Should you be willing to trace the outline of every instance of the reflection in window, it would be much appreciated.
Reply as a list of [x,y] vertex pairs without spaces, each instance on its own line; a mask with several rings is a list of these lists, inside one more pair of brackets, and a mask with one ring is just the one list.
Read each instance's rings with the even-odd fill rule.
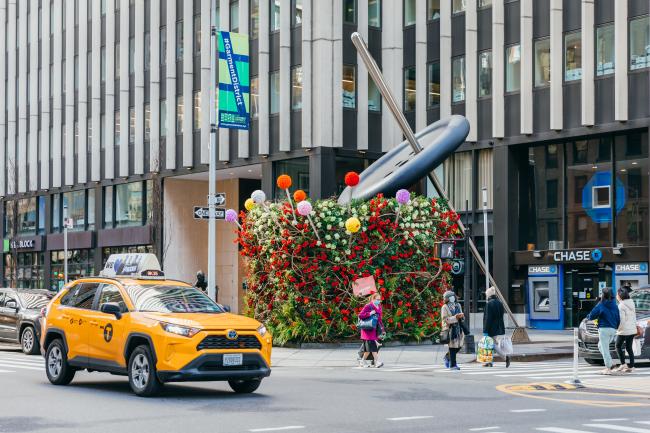
[[616,242],[628,245],[648,245],[648,221],[649,217],[648,206],[648,194],[647,189],[648,181],[648,133],[643,133],[635,133],[616,137],[614,149],[616,160],[616,175],[617,181],[621,182],[625,191],[625,203],[623,208],[616,218]]
[[199,131],[201,128],[201,91],[199,90],[194,92],[193,99],[193,126],[195,131]]
[[[487,205],[488,209],[492,209],[493,207],[493,149],[489,148],[487,149],[483,149],[478,152],[478,182],[479,190],[486,186],[487,190]],[[482,196],[477,196],[477,208],[483,206]]]
[[635,19],[630,21],[630,41],[629,45],[630,55],[630,70],[635,70],[650,67],[650,16],[647,16]]
[[291,106],[292,110],[302,110],[302,67],[298,66],[291,69]]
[[271,32],[278,31],[280,30],[280,0],[271,0]]
[[176,99],[176,134],[183,134],[184,114],[184,103],[182,95],[178,95]]
[[183,60],[184,46],[183,22],[184,21],[177,21],[176,26],[176,61],[179,62]]
[[167,47],[167,33],[166,26],[162,26],[160,29],[160,35],[159,33],[160,43],[160,49],[159,53],[160,65],[162,66],[166,65]]
[[135,141],[135,126],[136,120],[134,107],[130,107],[129,110],[129,145],[133,145]]
[[[295,158],[274,162],[274,174],[276,178],[282,174],[286,174],[290,176],[295,184],[293,187],[297,189],[301,189],[306,192],[309,197],[309,157],[302,157],[300,158]],[[282,197],[285,192],[278,189],[277,184],[274,188],[274,197],[277,198]]]
[[440,72],[439,63],[429,63],[427,67],[428,83],[428,90],[427,103],[428,107],[438,106],[440,102]]
[[520,90],[520,62],[521,58],[520,45],[516,45],[506,48],[506,92],[515,92]]
[[480,52],[478,61],[479,65],[478,79],[479,81],[479,97],[491,96],[492,63],[492,56],[491,51]]
[[415,0],[404,0],[404,26],[414,25],[416,20],[416,11]]
[[440,0],[426,0],[428,1],[428,5],[427,19],[430,20],[436,20],[440,18]]
[[103,219],[105,228],[113,228],[113,210],[114,208],[113,204],[114,198],[113,192],[114,190],[113,186],[106,186],[104,189],[104,217]]
[[129,41],[129,64],[128,66],[129,74],[133,74],[134,72],[134,65],[135,49],[135,45],[134,38],[130,38]]
[[17,204],[18,206],[18,235],[36,235],[37,216],[36,197],[31,198],[23,199],[18,200]]
[[372,79],[368,79],[368,110],[371,111],[377,112],[381,111],[381,95],[375,83]]
[[279,76],[279,72],[270,72],[270,114],[275,114],[279,113],[279,97],[280,87]]
[[534,49],[535,51],[535,87],[541,87],[550,85],[550,40],[547,38],[535,41]]
[[596,75],[599,76],[613,74],[615,70],[615,57],[614,34],[614,25],[610,24],[596,28]]
[[344,22],[348,24],[356,24],[356,0],[343,0],[343,12]]
[[466,0],[452,0],[452,13],[460,13],[465,11],[466,7]]
[[239,2],[236,0],[230,3],[230,31],[235,33],[239,32]]
[[66,218],[71,219],[73,226],[68,230],[77,231],[81,231],[85,230],[86,220],[86,212],[85,194],[86,190],[79,190],[63,193],[62,197],[63,209],[63,217]]
[[492,0],[479,0],[478,3],[478,8],[484,8],[491,7],[492,5]]
[[416,106],[416,73],[414,65],[413,67],[408,67],[404,69],[404,111],[411,111],[415,110]]
[[143,221],[143,182],[133,182],[131,183],[115,185],[115,226],[118,227],[141,225]]
[[251,77],[250,82],[250,104],[251,102],[250,114],[252,119],[257,119],[259,114],[259,81],[258,77]]
[[444,176],[444,186],[456,210],[472,210],[472,161],[471,152],[456,152],[444,161],[443,170]]
[[368,0],[368,23],[369,27],[380,28],[381,26],[381,0]]
[[565,35],[565,81],[571,81],[580,80],[582,76],[581,61],[581,32],[575,32]]
[[343,65],[342,83],[343,99],[343,107],[352,109],[356,108],[356,80],[355,67],[350,65]]
[[95,226],[95,189],[87,189],[87,230],[94,230]]
[[193,46],[193,52],[194,56],[199,56],[201,52],[201,36],[202,38],[201,29],[201,15],[195,15],[194,18],[193,31],[194,35]]
[[250,31],[251,39],[255,39],[258,38],[259,32],[259,0],[250,0]]
[[302,0],[293,0],[293,9],[292,26],[296,27],[302,25],[303,8],[303,4]]
[[465,100],[465,60],[463,56],[462,57],[452,58],[452,102],[461,102]]
[[160,136],[162,137],[166,137],[167,135],[167,108],[166,99],[162,99],[161,101],[160,99],[160,117],[159,121],[160,129]]
[[150,140],[151,118],[151,112],[150,105],[151,104],[147,103],[144,106],[144,140],[148,142]]
[[114,145],[117,146],[119,145],[121,132],[121,125],[120,114],[119,110],[114,112]]

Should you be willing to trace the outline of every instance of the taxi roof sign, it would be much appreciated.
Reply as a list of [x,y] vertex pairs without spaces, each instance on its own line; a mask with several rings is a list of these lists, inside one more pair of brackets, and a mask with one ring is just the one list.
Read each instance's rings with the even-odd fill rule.
[[146,253],[129,253],[125,254],[111,254],[105,264],[104,269],[100,272],[100,276],[107,277],[117,277],[121,276],[136,277],[144,276],[145,277],[160,277],[164,276],[157,258],[154,254]]

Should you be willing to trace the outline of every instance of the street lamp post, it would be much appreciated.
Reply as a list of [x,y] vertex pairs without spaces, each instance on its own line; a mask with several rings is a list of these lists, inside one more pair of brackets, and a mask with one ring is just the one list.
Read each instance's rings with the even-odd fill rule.
[[215,276],[216,270],[215,262],[216,250],[216,221],[214,217],[215,207],[214,199],[216,192],[216,165],[217,161],[216,142],[217,127],[216,112],[216,103],[215,98],[217,74],[216,67],[216,54],[215,50],[218,49],[217,39],[216,2],[211,0],[211,27],[210,39],[211,43],[210,52],[210,97],[210,134],[209,153],[208,192],[208,211],[209,215],[208,224],[208,267],[207,272],[208,296],[212,299],[216,301],[215,285],[216,280]]
[[68,281],[68,219],[67,212],[68,208],[67,204],[63,204],[63,223],[64,245],[64,286]]
[[489,241],[488,232],[488,223],[487,214],[488,196],[487,187],[484,186],[482,189],[482,194],[483,208],[482,206],[483,214],[484,243],[485,266],[487,270],[485,273],[485,287],[486,291],[490,286],[489,271],[489,250],[488,239]]

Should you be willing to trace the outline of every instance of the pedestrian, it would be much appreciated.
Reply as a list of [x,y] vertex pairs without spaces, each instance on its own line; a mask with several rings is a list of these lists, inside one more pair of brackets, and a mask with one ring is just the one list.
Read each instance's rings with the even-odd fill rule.
[[[494,348],[497,353],[504,357],[507,369],[510,365],[510,354],[504,348],[504,343],[506,343],[505,326],[503,317],[505,312],[504,306],[497,296],[495,287],[489,287],[486,291],[486,296],[487,302],[485,310],[483,329],[484,334],[494,339]],[[485,366],[492,367],[494,363],[483,364]]]
[[207,292],[207,281],[206,281],[204,273],[200,269],[196,274],[196,281],[194,285],[194,287],[198,288],[200,290],[205,293]]
[[462,323],[464,316],[461,306],[457,301],[456,295],[453,291],[449,290],[443,294],[443,299],[444,303],[441,309],[442,333],[448,333],[448,352],[445,356],[445,365],[452,370],[460,370],[460,367],[458,366],[456,356],[464,342],[464,335]]
[[613,363],[610,351],[610,344],[614,339],[620,323],[620,317],[619,310],[613,297],[611,287],[604,287],[602,293],[601,300],[593,309],[586,318],[589,320],[598,320],[598,325],[599,341],[598,346],[606,367],[601,373],[607,375],[612,374]]
[[[376,326],[372,329],[360,329],[361,339],[364,346],[364,352],[362,358],[358,364],[362,367],[370,367],[379,368],[383,366],[383,362],[379,361],[378,353],[380,344],[379,339],[386,332],[383,324],[382,317],[381,295],[376,292],[370,296],[369,301],[363,308],[359,314],[359,319],[364,320],[371,319],[374,315],[376,318]],[[374,364],[367,364],[367,358],[372,355]]]
[[[619,302],[618,306],[620,317],[620,323],[617,330],[616,343],[616,349],[621,364],[617,371],[624,373],[633,372],[635,363],[633,349],[633,341],[637,334],[637,322],[634,302],[630,298],[630,289],[624,286],[619,289],[617,296]],[[624,349],[626,349],[629,356],[629,361],[626,365]]]

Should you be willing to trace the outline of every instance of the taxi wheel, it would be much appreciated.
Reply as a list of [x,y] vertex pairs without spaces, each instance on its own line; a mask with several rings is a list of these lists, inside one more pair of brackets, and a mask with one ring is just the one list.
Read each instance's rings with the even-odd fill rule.
[[129,382],[132,390],[136,395],[144,397],[152,396],[158,393],[161,389],[162,385],[157,376],[155,364],[150,348],[144,344],[136,348],[132,353],[129,360],[128,371]]
[[23,352],[28,355],[34,355],[39,353],[40,351],[37,339],[36,338],[34,328],[28,326],[23,329],[21,336],[21,347]]
[[47,347],[46,362],[46,375],[51,383],[57,385],[66,385],[70,383],[74,377],[76,370],[68,364],[66,351],[61,339],[56,339]]
[[228,383],[235,393],[251,393],[257,390],[261,383],[261,379],[253,379],[249,380],[229,380]]

